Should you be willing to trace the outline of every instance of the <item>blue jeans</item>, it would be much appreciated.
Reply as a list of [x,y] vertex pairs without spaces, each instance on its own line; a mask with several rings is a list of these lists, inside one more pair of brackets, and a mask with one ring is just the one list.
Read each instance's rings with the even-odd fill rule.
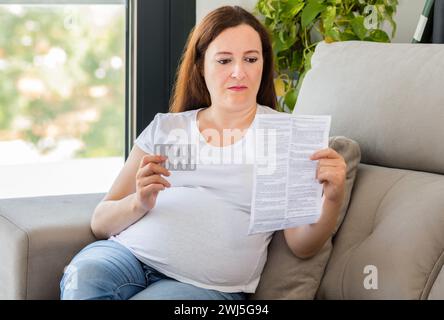
[[117,242],[110,240],[102,240],[90,244],[80,251],[66,268],[60,284],[61,294],[61,299],[68,300],[100,299],[109,300],[125,300],[129,299],[142,300],[244,300],[246,295],[240,292],[234,293],[227,293],[198,287],[175,280],[142,263],[125,247]]

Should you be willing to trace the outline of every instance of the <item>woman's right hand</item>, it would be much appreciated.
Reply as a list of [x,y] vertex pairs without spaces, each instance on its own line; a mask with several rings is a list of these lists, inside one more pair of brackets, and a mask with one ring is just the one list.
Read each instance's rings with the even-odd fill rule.
[[155,206],[157,196],[159,192],[165,189],[165,187],[171,187],[170,183],[160,175],[169,176],[170,172],[164,167],[159,165],[168,158],[160,155],[145,155],[142,159],[138,170],[136,174],[136,191],[134,199],[134,205],[141,213],[145,214]]

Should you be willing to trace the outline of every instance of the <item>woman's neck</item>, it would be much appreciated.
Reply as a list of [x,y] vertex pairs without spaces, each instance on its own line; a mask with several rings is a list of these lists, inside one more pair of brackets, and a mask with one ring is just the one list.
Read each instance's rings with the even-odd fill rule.
[[201,116],[206,123],[212,127],[217,130],[230,129],[245,129],[249,127],[253,121],[256,114],[257,104],[255,104],[247,109],[228,111],[222,107],[218,107],[213,105],[204,110],[204,114],[201,114]]

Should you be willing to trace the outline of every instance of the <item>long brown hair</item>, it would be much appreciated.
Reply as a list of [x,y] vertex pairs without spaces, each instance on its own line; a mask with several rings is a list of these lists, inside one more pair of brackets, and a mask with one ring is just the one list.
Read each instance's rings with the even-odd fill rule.
[[181,112],[210,106],[211,102],[210,95],[207,88],[203,74],[203,67],[205,52],[212,41],[222,32],[228,28],[235,27],[242,24],[248,25],[258,32],[262,45],[262,53],[264,62],[261,83],[258,91],[257,98],[258,103],[276,109],[276,96],[273,79],[274,72],[273,55],[269,34],[265,28],[252,14],[238,6],[223,6],[211,12],[193,29],[188,38],[176,77],[175,85],[172,97],[170,101],[170,112]]

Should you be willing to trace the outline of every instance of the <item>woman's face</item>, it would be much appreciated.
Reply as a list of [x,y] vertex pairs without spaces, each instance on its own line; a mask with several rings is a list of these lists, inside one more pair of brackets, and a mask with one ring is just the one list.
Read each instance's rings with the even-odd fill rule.
[[205,54],[204,65],[204,76],[207,88],[210,94],[212,105],[234,110],[256,106],[256,99],[261,81],[263,67],[262,46],[259,34],[253,28],[248,25],[243,24],[235,27],[226,29],[215,38],[209,45]]

